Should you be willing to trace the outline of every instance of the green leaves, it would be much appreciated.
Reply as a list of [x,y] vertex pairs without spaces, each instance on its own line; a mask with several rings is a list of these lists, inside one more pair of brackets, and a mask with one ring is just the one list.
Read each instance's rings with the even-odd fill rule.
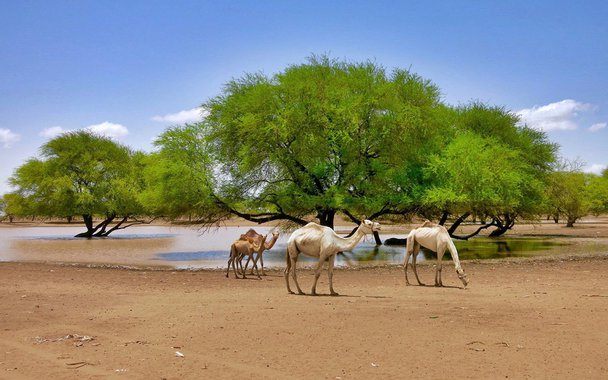
[[[437,118],[432,115],[439,100],[439,91],[432,83],[406,71],[396,71],[390,75],[380,66],[372,62],[354,63],[338,61],[323,56],[310,58],[307,63],[291,66],[270,78],[258,74],[232,80],[221,95],[206,102],[203,106],[210,114],[202,124],[213,165],[224,175],[216,184],[215,193],[230,195],[225,202],[257,204],[269,212],[288,211],[297,215],[350,208],[359,214],[371,214],[403,197],[407,188],[394,183],[407,164],[408,158],[418,156],[419,147],[428,148],[429,142],[413,144],[410,138],[418,132],[424,137],[434,136]],[[391,193],[389,189],[396,189],[400,194]]]
[[143,207],[137,200],[137,194],[141,190],[137,172],[133,168],[134,163],[132,150],[106,138],[82,130],[61,135],[42,146],[41,150],[43,159],[31,159],[16,170],[11,180],[11,184],[17,187],[18,198],[23,206],[15,215],[31,215],[55,217],[67,217],[75,215],[131,215],[144,213]]

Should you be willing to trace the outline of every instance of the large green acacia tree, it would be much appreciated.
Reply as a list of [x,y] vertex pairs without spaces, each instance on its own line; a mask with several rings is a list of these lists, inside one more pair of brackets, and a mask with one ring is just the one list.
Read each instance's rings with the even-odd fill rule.
[[229,82],[220,95],[202,105],[208,114],[202,123],[169,129],[157,142],[161,156],[176,158],[172,146],[177,138],[185,145],[195,135],[200,146],[181,158],[183,168],[195,167],[205,176],[193,180],[209,195],[199,198],[208,209],[196,208],[200,215],[214,221],[234,215],[259,223],[275,220],[286,220],[302,224],[306,215],[315,215],[323,225],[333,227],[335,214],[341,211],[355,222],[364,216],[372,218],[391,213],[403,213],[415,207],[414,200],[420,191],[418,178],[422,177],[421,167],[430,153],[436,151],[442,140],[444,110],[440,103],[439,90],[433,83],[407,71],[398,70],[388,73],[380,66],[372,62],[354,63],[333,60],[326,57],[312,57],[306,63],[290,66],[282,72],[270,77],[260,74],[247,75]]
[[557,146],[549,142],[544,133],[519,125],[517,117],[504,109],[475,103],[454,109],[452,127],[447,131],[445,145],[440,151],[434,153],[424,169],[427,180],[421,202],[424,212],[439,220],[442,225],[450,215],[456,220],[449,229],[452,236],[461,222],[471,216],[487,221],[473,235],[486,228],[497,227],[490,235],[497,236],[511,228],[519,217],[532,217],[541,212],[545,194],[544,190],[555,159]]
[[547,141],[543,133],[517,125],[517,117],[503,109],[476,103],[454,109],[441,103],[439,89],[431,82],[402,69],[388,73],[374,62],[352,63],[313,56],[304,64],[290,66],[276,75],[249,74],[229,82],[220,95],[203,104],[208,114],[201,123],[170,128],[158,140],[152,173],[172,182],[171,187],[156,180],[150,182],[149,195],[173,215],[193,211],[209,224],[235,215],[260,223],[275,220],[288,220],[302,225],[306,216],[315,215],[321,224],[332,227],[336,213],[341,212],[357,224],[360,217],[376,218],[388,214],[421,214],[443,222],[450,216],[455,219],[454,228],[469,216],[485,218],[502,233],[512,226],[518,216],[531,215],[542,201],[542,185],[554,159],[556,147]]
[[143,185],[139,175],[142,167],[142,154],[134,152],[108,138],[84,131],[78,131],[65,134],[51,140],[42,146],[41,151],[42,159],[30,159],[16,170],[9,182],[18,189],[10,196],[6,197],[8,210],[19,210],[19,214],[54,217],[82,216],[86,230],[77,237],[107,236],[115,230],[127,227],[129,218],[144,214],[144,209],[138,198]]

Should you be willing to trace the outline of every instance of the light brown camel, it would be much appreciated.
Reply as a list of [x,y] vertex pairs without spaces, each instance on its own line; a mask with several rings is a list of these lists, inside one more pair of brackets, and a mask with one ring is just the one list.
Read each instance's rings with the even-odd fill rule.
[[[264,234],[262,239],[255,242],[251,242],[247,240],[236,240],[231,246],[226,277],[229,277],[230,264],[231,264],[236,278],[239,278],[239,274],[240,272],[245,279],[246,275],[242,267],[242,260],[245,255],[252,259],[255,252],[260,250],[260,247],[264,244],[266,237]],[[257,277],[261,279],[255,259],[253,266],[256,271]],[[240,271],[235,267],[240,265]]]
[[461,267],[457,250],[448,232],[445,227],[433,223],[427,220],[424,224],[410,232],[407,238],[406,253],[404,267],[406,285],[410,285],[408,280],[407,273],[410,255],[412,256],[412,264],[415,275],[419,285],[424,285],[419,279],[417,272],[416,259],[418,253],[421,246],[431,250],[437,253],[437,263],[435,277],[435,286],[443,286],[441,277],[442,267],[442,258],[446,250],[449,250],[458,276],[465,288],[468,283],[468,278]]
[[315,270],[315,277],[310,295],[316,295],[316,286],[324,261],[328,262],[329,289],[332,296],[338,295],[333,288],[333,271],[335,256],[338,252],[347,251],[351,251],[365,235],[380,230],[380,224],[365,219],[360,225],[352,236],[348,238],[344,238],[337,235],[331,228],[319,225],[315,223],[309,223],[305,226],[293,232],[289,239],[287,244],[286,263],[287,265],[284,274],[288,292],[293,294],[289,282],[289,274],[292,267],[292,276],[299,294],[304,294],[298,283],[296,273],[296,265],[299,253],[302,253],[308,256],[320,258]]
[[[272,237],[270,241],[267,241],[263,244],[259,243],[264,237],[264,235],[258,234],[254,229],[250,229],[245,233],[240,236],[240,240],[247,240],[260,246],[260,248],[256,251],[255,264],[259,259],[261,266],[262,276],[266,276],[264,268],[263,255],[264,250],[269,250],[274,246],[280,234],[276,231],[272,232]],[[249,256],[245,265],[244,270],[246,270],[250,260]],[[250,274],[253,274],[253,268],[252,266]]]

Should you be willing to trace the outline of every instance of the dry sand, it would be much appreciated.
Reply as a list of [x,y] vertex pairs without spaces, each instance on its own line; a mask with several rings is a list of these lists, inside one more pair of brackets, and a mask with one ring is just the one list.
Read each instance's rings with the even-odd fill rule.
[[[457,378],[608,379],[608,254],[586,257],[477,262],[462,262],[472,284],[464,291],[453,270],[444,269],[444,288],[405,286],[402,269],[395,267],[335,271],[334,284],[341,297],[288,295],[281,271],[271,271],[264,279],[237,280],[218,271],[144,271],[22,263],[0,263],[0,379],[102,379],[113,378],[136,379],[268,378],[275,379],[346,379]],[[539,231],[546,234],[606,236],[607,226]],[[435,270],[431,263],[419,266],[422,279],[431,284]],[[312,271],[300,270],[300,283],[305,291],[310,291]],[[317,291],[327,293],[327,276],[323,272]]]

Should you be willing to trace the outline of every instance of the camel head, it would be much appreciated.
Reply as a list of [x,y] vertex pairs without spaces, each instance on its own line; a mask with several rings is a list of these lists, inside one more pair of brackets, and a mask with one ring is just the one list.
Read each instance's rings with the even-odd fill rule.
[[468,277],[464,271],[464,270],[460,268],[456,270],[456,271],[459,278],[462,282],[465,287],[465,289],[469,282]]
[[272,238],[268,241],[266,241],[265,245],[265,249],[269,250],[270,249],[274,246],[275,242],[277,241],[279,236],[279,232],[277,231],[273,231],[272,234]]
[[371,220],[363,220],[359,226],[363,229],[361,230],[367,234],[377,231],[378,231],[382,228],[381,227],[379,223],[370,221]]

